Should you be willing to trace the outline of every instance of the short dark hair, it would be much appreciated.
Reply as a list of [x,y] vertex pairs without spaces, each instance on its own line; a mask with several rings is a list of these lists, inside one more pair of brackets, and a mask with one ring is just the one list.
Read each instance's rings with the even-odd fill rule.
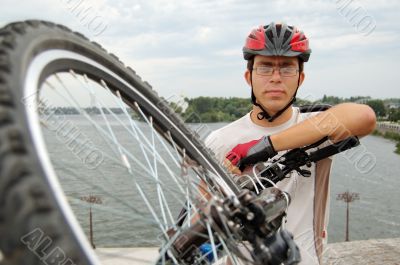
[[[254,62],[254,57],[253,57],[247,61],[247,68],[250,72],[253,68]],[[298,59],[299,69],[299,73],[302,73],[304,69],[304,62],[301,58],[297,57]]]

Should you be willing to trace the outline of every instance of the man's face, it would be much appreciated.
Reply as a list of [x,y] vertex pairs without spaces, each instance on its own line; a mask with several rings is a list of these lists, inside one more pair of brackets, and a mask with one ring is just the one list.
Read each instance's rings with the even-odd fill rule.
[[[258,103],[265,107],[267,111],[271,112],[273,114],[284,108],[294,95],[298,84],[299,76],[300,74],[300,85],[303,81],[304,77],[304,73],[295,72],[297,73],[292,76],[283,76],[279,73],[278,68],[287,67],[291,67],[299,69],[299,66],[297,57],[271,56],[264,56],[258,55],[254,57],[254,63],[253,68],[261,67],[262,66],[274,67],[275,69],[271,76],[259,75],[255,69],[252,72],[252,79],[253,91]],[[250,73],[248,69],[245,73],[246,80],[250,86]]]

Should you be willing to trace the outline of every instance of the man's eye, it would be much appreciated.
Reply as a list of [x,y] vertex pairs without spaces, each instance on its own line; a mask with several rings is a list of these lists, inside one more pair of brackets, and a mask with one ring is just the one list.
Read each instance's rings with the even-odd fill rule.
[[291,73],[296,70],[294,69],[296,68],[288,67],[283,67],[285,68],[281,68],[281,72],[286,73]]
[[272,68],[270,67],[259,67],[260,71],[265,72],[271,72],[272,70]]

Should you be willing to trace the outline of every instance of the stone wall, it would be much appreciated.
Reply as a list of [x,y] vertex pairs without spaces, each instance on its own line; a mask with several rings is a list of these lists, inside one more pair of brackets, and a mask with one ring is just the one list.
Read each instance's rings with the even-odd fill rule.
[[[396,238],[392,239],[378,239],[359,241],[355,241],[329,244],[324,254],[324,261],[322,265],[400,265],[400,238]],[[138,264],[142,265],[153,264],[158,255],[158,248],[105,248],[96,250],[102,265],[125,265]]]
[[324,254],[324,261],[323,265],[400,265],[400,238],[396,238],[394,239],[377,239],[361,241],[356,241],[328,244],[326,251]]

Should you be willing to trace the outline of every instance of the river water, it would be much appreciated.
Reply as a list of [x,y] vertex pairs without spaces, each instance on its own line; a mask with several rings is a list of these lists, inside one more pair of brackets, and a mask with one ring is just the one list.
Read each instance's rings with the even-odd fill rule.
[[[368,136],[361,139],[362,147],[358,147],[358,153],[339,154],[334,159],[334,164],[331,176],[331,189],[330,222],[328,232],[329,243],[344,241],[345,235],[345,227],[346,205],[343,201],[336,200],[337,194],[347,191],[359,194],[359,199],[350,204],[350,240],[400,237],[400,180],[399,176],[400,162],[400,156],[394,153],[395,144],[388,140],[373,136]],[[92,194],[99,194],[98,204],[92,204],[94,236],[96,245],[111,247],[134,246],[148,246],[154,244],[153,234],[146,229],[150,225],[143,220],[141,211],[133,211],[130,203],[138,199],[137,194],[132,194],[132,180],[126,177],[126,172],[116,167],[110,162],[99,170],[93,170],[87,165],[82,165],[84,158],[71,151],[58,137],[54,137],[56,130],[45,131],[45,137],[50,155],[57,171],[76,177],[63,180],[63,187],[79,221],[88,235],[89,224],[88,219],[89,205],[82,203],[82,197]],[[112,147],[93,130],[86,126],[81,118],[71,115],[67,118],[86,132],[83,136],[93,141],[93,145],[106,152],[110,150],[107,158],[111,158],[116,154]],[[205,135],[211,131],[224,125],[223,123],[202,125],[200,135]],[[128,147],[131,141],[129,136],[121,136],[117,139],[126,144],[127,148],[135,149],[135,146]],[[112,192],[105,193],[99,191],[96,187],[109,188]],[[366,162],[376,161],[372,166],[365,166]],[[199,129],[200,125],[190,125],[195,129]],[[92,158],[92,162],[96,164],[96,158]],[[102,209],[107,205],[107,210]]]

